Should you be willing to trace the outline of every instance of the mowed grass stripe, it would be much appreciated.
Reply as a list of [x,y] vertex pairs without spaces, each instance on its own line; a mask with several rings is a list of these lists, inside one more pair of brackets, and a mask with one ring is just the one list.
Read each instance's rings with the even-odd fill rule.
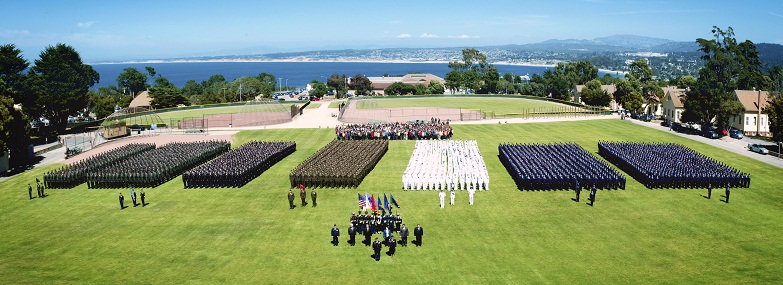
[[468,97],[449,96],[445,97],[417,98],[372,99],[358,100],[354,101],[358,109],[404,108],[413,107],[447,108],[466,109],[488,111],[493,111],[499,114],[518,113],[530,108],[541,108],[549,111],[553,108],[568,108],[563,105],[544,101],[520,98],[504,98]]
[[[240,189],[183,189],[180,177],[146,192],[151,205],[119,211],[116,193],[121,190],[129,202],[128,189],[86,189],[86,184],[69,190],[49,190],[50,198],[27,200],[26,184],[58,165],[33,169],[3,182],[0,188],[0,253],[0,284],[83,283],[317,283],[326,280],[388,284],[413,283],[557,283],[778,283],[783,261],[783,204],[778,191],[783,182],[783,171],[743,156],[621,120],[596,120],[578,122],[487,125],[454,125],[456,139],[476,139],[490,174],[490,191],[476,193],[476,205],[467,206],[467,192],[457,192],[457,205],[439,209],[436,191],[401,191],[401,177],[413,150],[414,141],[392,141],[385,156],[357,189],[319,189],[318,207],[288,209],[289,171],[334,138],[334,129],[303,129],[242,131],[234,137],[236,147],[250,140],[296,140],[298,150]],[[704,199],[705,189],[648,190],[628,176],[628,190],[599,190],[595,207],[572,201],[573,191],[519,191],[497,157],[498,143],[536,143],[575,142],[596,156],[598,140],[680,143],[752,175],[751,189],[733,189],[731,205],[718,201],[724,191],[715,189],[712,200]],[[379,263],[371,259],[369,246],[347,247],[348,218],[357,208],[356,193],[393,194],[400,202],[403,220],[411,229],[419,222],[425,228],[424,247],[399,248],[395,259],[384,256]],[[339,247],[330,246],[329,230],[336,222],[343,233]]]

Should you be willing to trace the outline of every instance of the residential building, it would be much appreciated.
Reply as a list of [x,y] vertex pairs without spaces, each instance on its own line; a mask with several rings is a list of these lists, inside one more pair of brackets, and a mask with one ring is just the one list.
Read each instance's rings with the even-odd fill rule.
[[739,101],[744,108],[745,111],[732,118],[730,122],[732,127],[741,131],[747,136],[770,136],[772,135],[769,130],[769,116],[762,111],[768,106],[769,93],[767,91],[745,90],[735,90],[733,94],[733,99]]
[[680,117],[684,111],[684,106],[682,100],[686,95],[686,89],[679,89],[673,86],[663,88],[665,96],[662,105],[662,114],[663,118],[671,121],[672,122],[681,123]]

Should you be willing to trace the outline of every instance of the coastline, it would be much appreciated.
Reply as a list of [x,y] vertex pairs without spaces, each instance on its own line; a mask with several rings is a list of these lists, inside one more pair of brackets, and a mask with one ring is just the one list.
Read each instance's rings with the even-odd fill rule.
[[[108,62],[87,63],[91,65],[108,65],[131,64],[156,64],[179,63],[362,63],[385,64],[448,64],[450,61],[442,60],[389,60],[367,59],[318,59],[306,57],[298,57],[286,59],[264,59],[242,58],[226,58],[204,59],[178,59],[156,60],[136,60]],[[530,62],[517,62],[499,61],[490,63],[497,65],[516,66],[539,67],[551,68],[555,67],[558,62],[544,62],[540,61]],[[602,69],[598,71],[603,73],[626,74],[626,71],[621,71]]]

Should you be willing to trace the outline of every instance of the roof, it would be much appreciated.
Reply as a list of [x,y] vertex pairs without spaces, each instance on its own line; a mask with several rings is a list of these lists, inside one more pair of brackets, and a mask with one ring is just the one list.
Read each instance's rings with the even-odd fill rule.
[[372,84],[374,90],[382,90],[388,87],[392,84],[397,82],[401,82],[407,84],[413,85],[417,85],[421,84],[427,87],[429,86],[430,81],[435,80],[445,84],[445,80],[442,78],[432,74],[408,74],[401,77],[368,77]]
[[686,96],[687,89],[680,89],[675,86],[668,86],[662,88],[666,97],[666,100],[670,100],[672,101],[675,108],[684,108],[684,106],[681,99]]
[[769,93],[766,91],[742,90],[734,90],[735,97],[743,106],[747,112],[759,112],[759,95],[761,96],[760,100],[762,110],[767,107],[768,103]]
[[129,106],[130,107],[146,107],[151,106],[151,102],[152,98],[150,98],[149,93],[149,91],[143,91],[132,100]]

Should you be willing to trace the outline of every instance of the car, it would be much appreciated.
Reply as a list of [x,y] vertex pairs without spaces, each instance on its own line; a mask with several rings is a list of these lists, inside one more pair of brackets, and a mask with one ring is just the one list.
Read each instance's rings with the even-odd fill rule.
[[705,138],[715,139],[719,138],[717,132],[709,130],[705,130],[704,132],[703,130],[702,136],[707,137]]
[[346,99],[347,97],[351,97],[355,95],[351,93],[346,93],[345,95]]
[[744,137],[743,133],[740,131],[736,129],[731,129],[733,130],[729,131],[729,136],[732,138],[739,139],[743,139]]
[[309,96],[310,97],[311,96],[304,95],[303,96],[299,96],[298,99],[299,100],[310,100]]
[[769,150],[767,149],[763,146],[759,144],[748,144],[748,149],[751,151],[756,152],[761,154],[765,154],[765,155],[769,153]]
[[320,98],[318,97],[311,97],[310,100],[313,101],[320,101]]
[[640,115],[636,113],[632,113],[631,116],[632,119],[639,119],[640,117]]

